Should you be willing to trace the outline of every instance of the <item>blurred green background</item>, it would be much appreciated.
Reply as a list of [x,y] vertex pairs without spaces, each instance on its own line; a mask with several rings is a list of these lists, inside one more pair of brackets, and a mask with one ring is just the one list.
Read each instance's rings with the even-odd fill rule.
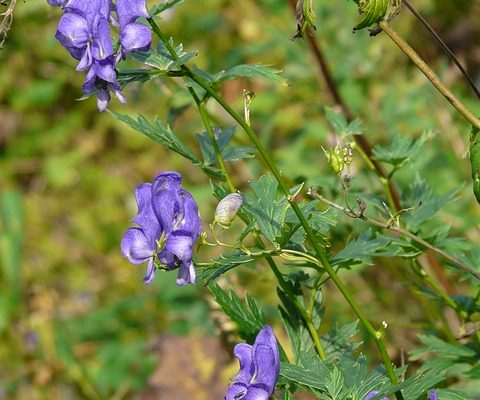
[[[119,253],[120,238],[136,211],[133,190],[138,183],[148,181],[160,170],[175,169],[184,173],[184,186],[197,197],[206,228],[215,207],[207,177],[194,167],[96,109],[95,99],[80,100],[83,75],[74,71],[76,64],[53,37],[61,11],[39,0],[17,3],[12,27],[0,56],[0,399],[77,399],[168,398],[168,378],[173,388],[183,381],[172,379],[184,372],[180,355],[169,355],[164,343],[185,355],[197,354],[200,367],[192,372],[203,391],[186,389],[185,399],[222,398],[229,375],[218,371],[229,361],[221,343],[209,341],[218,327],[208,319],[215,313],[202,286],[177,288],[174,274],[159,274],[152,286],[142,286],[143,266],[133,267]],[[296,23],[286,0],[207,1],[187,0],[158,21],[164,31],[190,50],[200,51],[194,62],[212,73],[240,63],[263,63],[282,70],[290,85],[281,88],[265,82],[229,81],[222,88],[223,95],[240,111],[243,88],[257,92],[250,119],[290,180],[311,183],[333,182],[320,148],[333,143],[323,109],[330,101],[322,79],[304,41],[292,41]],[[341,92],[354,114],[362,120],[366,135],[372,144],[388,144],[395,135],[420,136],[426,129],[435,133],[418,159],[397,177],[399,187],[408,187],[418,173],[440,194],[462,186],[457,202],[440,212],[439,223],[450,223],[455,232],[479,244],[479,208],[471,194],[469,164],[464,158],[469,128],[384,34],[371,39],[366,31],[351,34],[358,17],[354,2],[326,0],[315,2],[317,34]],[[417,338],[407,332],[429,324],[414,296],[396,302],[406,289],[403,283],[390,284],[395,278],[395,265],[350,273],[346,279],[372,315],[382,315],[386,309],[397,328],[390,340],[392,352],[411,349]],[[480,76],[480,1],[423,0],[414,2],[478,80]],[[123,106],[113,99],[110,108],[131,115],[159,116],[165,121],[189,101],[175,82],[156,80],[145,86],[129,86],[124,92],[129,104]],[[446,83],[478,114],[479,106],[469,88],[412,16],[405,9],[392,25],[431,63]],[[268,303],[267,315],[274,316],[276,300],[271,275],[262,268],[259,275],[247,269],[237,278]],[[195,146],[194,133],[203,130],[197,114],[190,108],[173,121],[173,129],[185,142]],[[258,176],[261,167],[253,161],[233,167],[235,184],[245,189],[249,180]],[[326,312],[328,324],[352,320],[351,314],[332,289],[337,312]],[[359,174],[355,188],[376,191],[382,189],[369,173]],[[232,122],[212,104],[210,109],[224,125]],[[354,168],[363,169],[360,159]],[[346,235],[339,226],[338,237]]]

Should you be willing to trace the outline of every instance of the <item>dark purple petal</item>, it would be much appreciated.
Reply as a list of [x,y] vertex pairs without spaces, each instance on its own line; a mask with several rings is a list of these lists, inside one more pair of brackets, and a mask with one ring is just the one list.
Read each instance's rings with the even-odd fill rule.
[[69,0],[47,0],[47,3],[52,6],[59,6],[63,7],[67,4]]
[[238,400],[243,399],[246,394],[248,389],[248,385],[241,383],[232,383],[229,387],[225,396],[224,395],[224,400]]
[[240,343],[235,346],[234,351],[235,358],[239,359],[240,369],[238,373],[232,380],[232,382],[237,383],[242,383],[246,385],[249,385],[254,373],[254,366],[252,360],[252,346],[245,343]]
[[257,336],[252,350],[254,369],[254,379],[252,382],[252,386],[259,387],[267,391],[271,395],[275,387],[276,382],[278,378],[280,368],[278,344],[274,334],[270,326],[264,326]]
[[138,208],[138,214],[131,220],[140,226],[149,240],[153,241],[153,244],[161,235],[162,231],[159,220],[154,212],[152,204],[152,183],[141,183],[135,190],[135,196]]
[[141,17],[148,18],[149,16],[148,11],[146,7],[146,0],[117,0],[116,5],[116,9],[120,25],[122,27],[130,23],[135,22],[137,18]]
[[[80,62],[78,64],[76,68],[77,71],[83,71],[90,68],[92,65],[94,60],[93,59],[91,52],[91,46],[89,45],[84,49],[82,50],[82,54],[80,58],[79,57]],[[75,58],[75,57],[71,51],[72,56]]]
[[165,246],[165,249],[174,254],[177,258],[183,262],[189,262],[192,257],[192,248],[194,243],[193,239],[187,231],[175,231],[167,235]]
[[169,269],[174,269],[178,267],[178,261],[174,255],[174,254],[169,251],[165,248],[163,250],[159,252],[157,256],[160,262],[161,263],[165,265]]
[[146,25],[139,23],[130,23],[121,29],[120,37],[120,41],[122,48],[124,54],[135,51],[147,51],[150,47],[152,38],[152,34],[150,29]]
[[155,267],[153,259],[153,257],[152,256],[149,260],[149,262],[147,268],[146,273],[143,279],[144,284],[150,284],[153,280],[155,277]]
[[105,111],[111,99],[110,92],[107,90],[96,90],[97,100],[97,107],[100,112],[101,112]]
[[87,19],[89,26],[90,30],[93,30],[93,27],[99,18],[104,18],[109,20],[110,16],[111,8],[111,0],[70,0],[66,6],[65,9],[66,12],[72,12],[81,15]]
[[137,19],[141,17],[148,18],[149,16],[146,6],[146,0],[117,0],[116,5],[116,9],[120,27],[120,34],[121,56],[122,57],[126,54],[133,51],[147,51],[150,47],[152,34],[150,28],[145,25],[136,22]]
[[64,47],[82,49],[89,43],[91,37],[91,33],[89,29],[88,22],[83,16],[72,13],[65,13],[61,18],[59,22],[56,37]]
[[240,370],[236,377],[232,379],[232,383],[229,388],[225,396],[224,400],[268,400],[274,391],[280,368],[278,344],[271,328],[269,325],[263,327],[256,337],[254,345],[240,344],[235,347],[235,356],[239,359],[240,365]]
[[180,265],[176,283],[178,286],[182,286],[188,283],[193,284],[195,284],[196,276],[194,265],[192,261],[187,262],[189,263],[183,263]]
[[192,195],[187,191],[182,189],[180,192],[180,196],[183,202],[183,207],[184,213],[177,219],[173,228],[175,230],[179,229],[189,231],[194,241],[200,234],[202,230],[201,220],[199,214],[197,205]]
[[[100,18],[95,28],[93,35],[92,55],[94,59],[99,60],[105,60],[110,57],[113,57],[114,53],[113,45],[112,40],[110,34],[110,30],[108,21],[104,18]],[[112,66],[113,68],[113,62],[111,62]]]
[[86,80],[82,86],[82,90],[85,95],[97,94],[98,100],[97,104],[100,111],[104,111],[110,99],[110,95],[109,92],[112,91],[121,102],[125,103],[126,101],[120,91],[120,87],[116,81],[116,71],[113,64],[113,57],[106,60],[100,61],[95,60],[86,76]]
[[153,256],[155,249],[151,246],[142,230],[136,227],[127,229],[122,239],[121,244],[121,251],[123,256],[127,258],[130,263],[135,264],[140,264],[146,261]]
[[159,174],[155,177],[152,188],[152,202],[154,210],[166,234],[170,233],[173,229],[173,224],[176,218],[177,219],[179,214],[183,214],[183,203],[180,194],[181,176],[179,173],[172,171],[167,171]]
[[248,390],[245,396],[240,399],[245,400],[268,400],[270,397],[271,393],[262,388],[254,387],[251,386]]

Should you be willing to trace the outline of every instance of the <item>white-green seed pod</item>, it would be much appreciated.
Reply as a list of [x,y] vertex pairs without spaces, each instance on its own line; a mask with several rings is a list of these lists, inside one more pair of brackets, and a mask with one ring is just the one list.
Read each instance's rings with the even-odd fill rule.
[[231,193],[221,200],[217,206],[215,213],[215,223],[218,223],[222,228],[227,229],[229,228],[243,202],[242,196],[238,193]]

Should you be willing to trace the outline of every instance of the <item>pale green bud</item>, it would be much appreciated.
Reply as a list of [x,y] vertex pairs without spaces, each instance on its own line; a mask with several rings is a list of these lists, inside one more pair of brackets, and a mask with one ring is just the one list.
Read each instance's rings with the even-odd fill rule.
[[231,193],[221,200],[217,206],[215,213],[215,223],[218,223],[222,228],[227,229],[229,228],[243,202],[242,196],[238,193]]
[[336,174],[340,174],[342,171],[344,167],[345,163],[344,157],[342,149],[340,149],[338,145],[334,148],[328,151],[324,149],[323,150],[326,156],[328,163],[331,168]]

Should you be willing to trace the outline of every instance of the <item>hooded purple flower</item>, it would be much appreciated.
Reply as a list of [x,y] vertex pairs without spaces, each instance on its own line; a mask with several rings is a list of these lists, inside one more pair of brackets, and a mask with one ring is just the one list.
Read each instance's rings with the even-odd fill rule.
[[[135,194],[138,207],[138,214],[133,220],[138,226],[127,229],[122,239],[121,246],[122,253],[133,265],[148,262],[147,272],[144,278],[146,284],[150,284],[155,275],[155,258],[169,270],[179,268],[177,284],[195,283],[195,269],[192,260],[192,252],[193,246],[201,231],[201,223],[196,202],[186,190],[181,189],[181,175],[173,171],[166,171],[157,175],[152,183],[145,183],[138,186]],[[158,248],[159,244],[163,248]]]
[[120,27],[120,41],[121,49],[119,53],[119,57],[124,57],[127,53],[135,51],[147,51],[150,47],[152,34],[150,28],[143,24],[136,22],[137,19],[141,17],[148,18],[149,16],[146,6],[146,0],[117,0],[116,5],[116,10]]
[[240,365],[240,371],[232,380],[232,382],[223,400],[267,400],[273,393],[279,373],[280,366],[278,344],[273,332],[270,326],[266,325],[262,329],[258,334],[256,338],[253,346],[243,343],[235,345],[234,354],[238,358]]

